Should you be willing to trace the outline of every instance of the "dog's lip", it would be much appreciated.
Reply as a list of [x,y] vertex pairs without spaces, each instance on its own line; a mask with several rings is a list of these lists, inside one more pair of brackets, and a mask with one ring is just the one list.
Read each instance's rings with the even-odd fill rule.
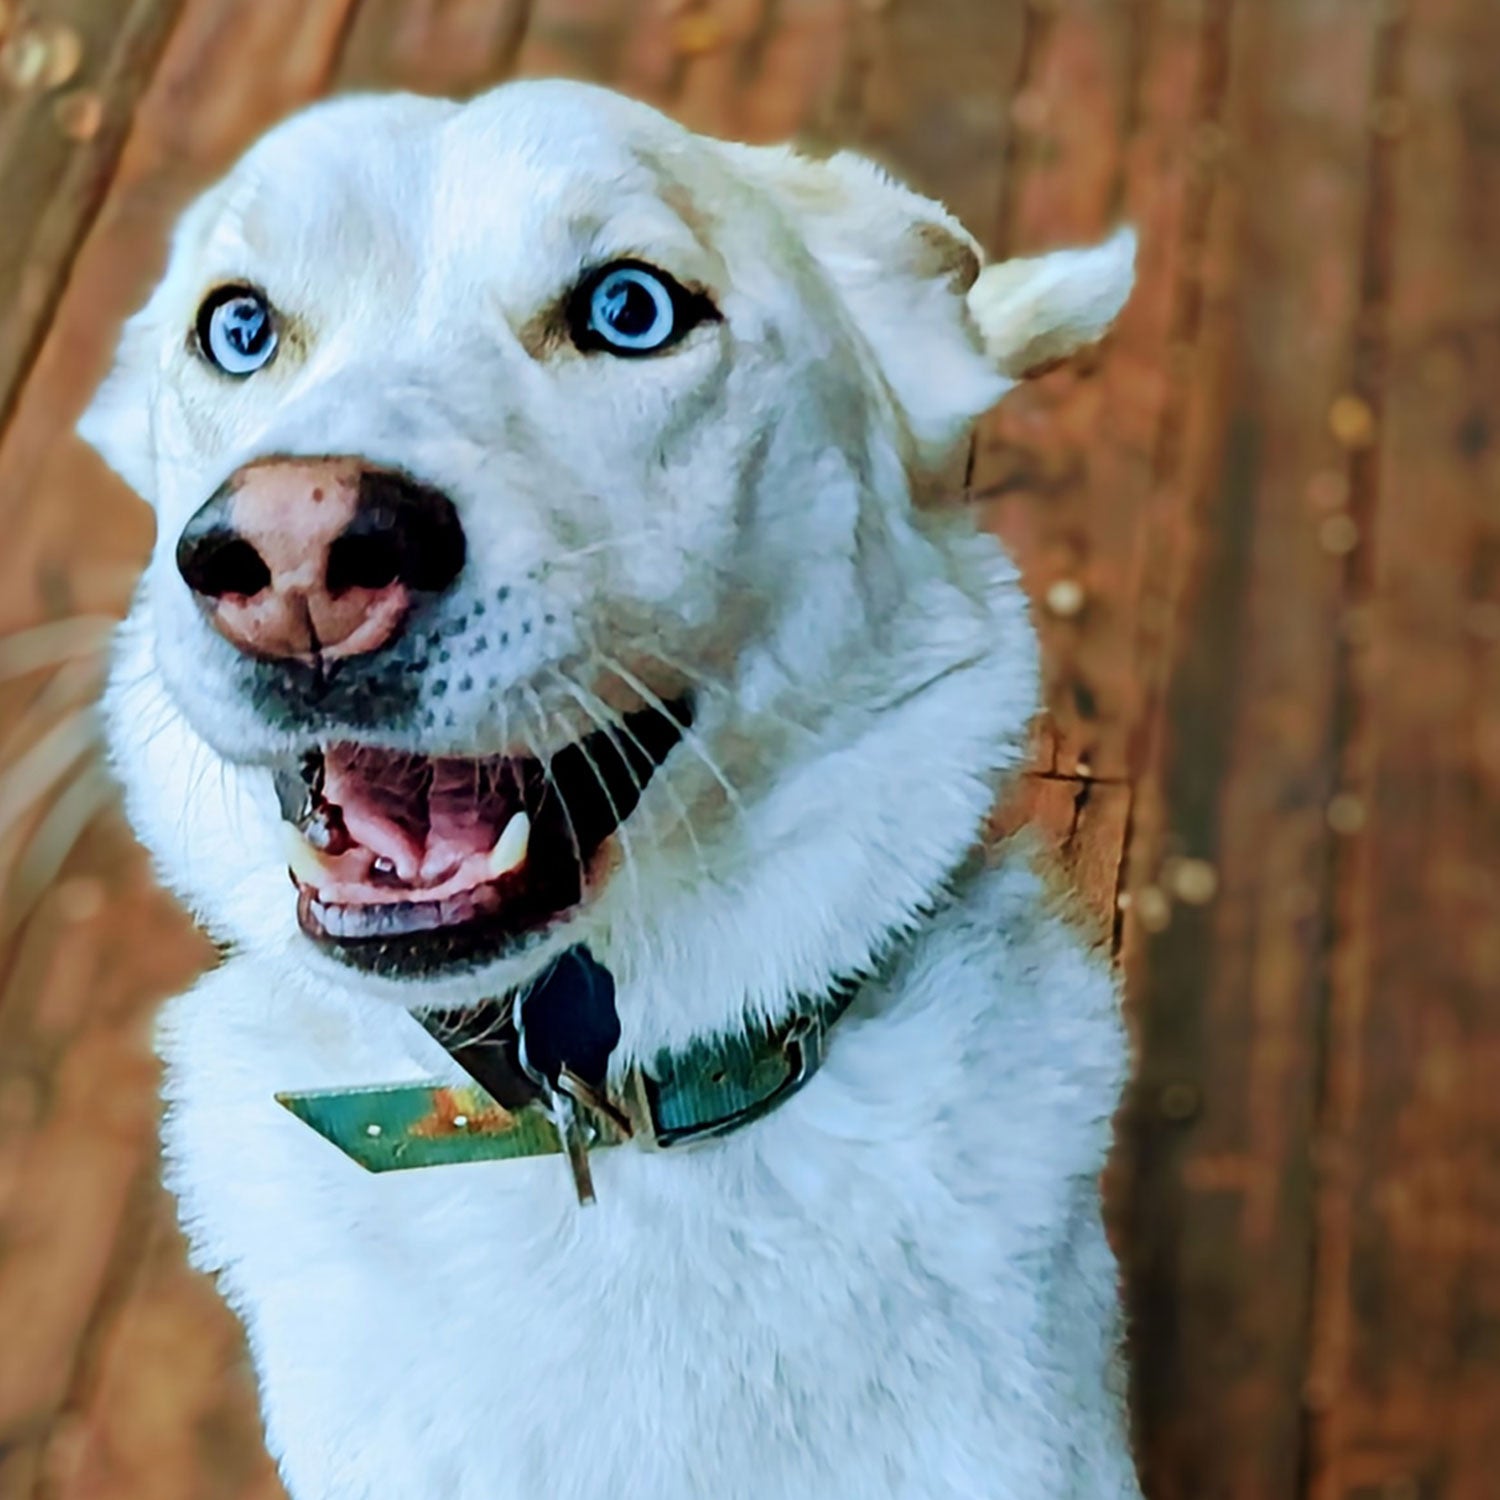
[[691,721],[691,703],[684,699],[636,712],[540,760],[532,757],[432,757],[336,743],[306,757],[300,775],[278,776],[300,927],[320,947],[352,966],[394,973],[428,972],[513,950],[574,913],[606,868],[603,852]]

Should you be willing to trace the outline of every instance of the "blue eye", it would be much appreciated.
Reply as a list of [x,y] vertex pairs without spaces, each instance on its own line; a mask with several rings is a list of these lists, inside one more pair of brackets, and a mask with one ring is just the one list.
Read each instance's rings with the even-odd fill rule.
[[620,262],[602,268],[584,280],[573,297],[569,313],[575,343],[583,350],[601,350],[625,357],[656,353],[681,340],[697,324],[717,313],[703,295],[688,292],[665,273],[635,262]]
[[268,363],[275,351],[278,340],[273,313],[266,299],[253,289],[241,286],[221,287],[206,299],[199,310],[196,326],[199,347],[206,358],[225,373],[241,377],[251,374]]

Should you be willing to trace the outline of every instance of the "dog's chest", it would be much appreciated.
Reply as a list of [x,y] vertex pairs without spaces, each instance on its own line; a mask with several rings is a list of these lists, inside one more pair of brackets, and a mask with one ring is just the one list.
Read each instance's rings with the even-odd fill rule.
[[[580,1211],[559,1158],[368,1177],[272,1105],[226,1159],[193,1158],[185,1201],[208,1259],[221,1241],[228,1264],[221,1282],[251,1331],[270,1436],[299,1498],[404,1494],[482,1500],[541,1495],[784,1496],[839,1494],[854,1470],[868,1469],[866,1494],[883,1494],[922,1447],[930,1414],[982,1424],[987,1358],[951,1321],[970,1289],[949,1279],[902,1194],[899,1160],[884,1179],[795,1115],[795,1101],[751,1138],[662,1158],[626,1150],[595,1155],[599,1205]],[[174,1152],[194,1126],[190,1104],[173,1121]],[[932,1223],[933,1235],[965,1234],[963,1225]]]
[[[278,1251],[245,1256],[236,1278],[259,1357],[271,1424],[294,1474],[312,1467],[311,1496],[326,1492],[316,1467],[354,1461],[395,1486],[370,1492],[467,1496],[736,1493],[728,1476],[768,1461],[761,1433],[766,1417],[817,1424],[817,1409],[845,1356],[864,1366],[872,1351],[834,1353],[825,1342],[831,1321],[858,1321],[819,1302],[869,1299],[857,1285],[830,1286],[825,1246],[797,1245],[787,1226],[761,1222],[748,1202],[711,1214],[656,1184],[629,1181],[637,1161],[596,1162],[601,1205],[581,1213],[560,1160],[551,1159],[335,1185],[321,1174],[287,1196]],[[357,1457],[326,1443],[316,1425],[359,1434]],[[795,1493],[814,1476],[786,1474],[776,1493]]]
[[[721,1143],[656,1155],[627,1147],[594,1153],[598,1206],[581,1211],[559,1157],[368,1176],[273,1102],[277,1088],[366,1084],[414,1075],[406,1017],[322,1028],[294,1006],[280,1014],[233,964],[170,1009],[163,1037],[173,1107],[166,1134],[172,1178],[199,1263],[214,1269],[251,1335],[268,1429],[296,1500],[476,1500],[650,1494],[661,1500],[808,1500],[844,1493],[921,1500],[964,1495],[1065,1496],[1055,1414],[1076,1399],[1065,1350],[1035,1358],[1053,1260],[1076,1211],[1071,1182],[1091,1184],[1118,1043],[1112,1016],[1069,1038],[1073,1049],[1097,1037],[1110,1067],[1060,1092],[1052,1069],[1060,1049],[995,1004],[986,984],[908,989],[876,1017],[848,1016],[822,1073],[775,1114]],[[1026,1047],[1046,1066],[1000,1073]]]

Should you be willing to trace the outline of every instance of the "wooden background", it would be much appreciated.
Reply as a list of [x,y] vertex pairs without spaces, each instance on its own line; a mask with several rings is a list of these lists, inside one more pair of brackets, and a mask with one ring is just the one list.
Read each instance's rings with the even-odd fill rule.
[[1050,708],[1030,774],[1002,821],[1039,821],[1085,888],[1126,971],[1141,1056],[1110,1187],[1130,1295],[1137,1426],[1152,1500],[1490,1500],[1500,1492],[1500,96],[1500,4],[1489,0],[180,0],[0,0],[0,631],[72,619],[0,646],[0,873],[6,882],[0,1000],[0,1498],[11,1500],[274,1500],[234,1326],[206,1284],[189,1275],[155,1178],[151,1006],[209,957],[150,881],[91,766],[98,617],[118,613],[149,539],[149,519],[70,434],[124,315],[145,295],[179,206],[268,123],[331,88],[388,86],[466,93],[510,74],[563,73],[618,83],[711,132],[862,146],[953,206],[997,255],[1096,237],[1125,217],[1143,234],[1140,288],[1106,348],[1016,394],[983,430],[973,500],[1022,558],[1047,640]]

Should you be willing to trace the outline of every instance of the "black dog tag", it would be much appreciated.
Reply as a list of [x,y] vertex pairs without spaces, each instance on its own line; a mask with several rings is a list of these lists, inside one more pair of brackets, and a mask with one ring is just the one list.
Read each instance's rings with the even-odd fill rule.
[[621,1025],[615,1005],[615,987],[612,975],[581,945],[564,952],[534,984],[516,995],[514,1023],[522,1040],[526,1070],[554,1087],[565,1067],[596,1089],[604,1088],[609,1058],[621,1039]]

